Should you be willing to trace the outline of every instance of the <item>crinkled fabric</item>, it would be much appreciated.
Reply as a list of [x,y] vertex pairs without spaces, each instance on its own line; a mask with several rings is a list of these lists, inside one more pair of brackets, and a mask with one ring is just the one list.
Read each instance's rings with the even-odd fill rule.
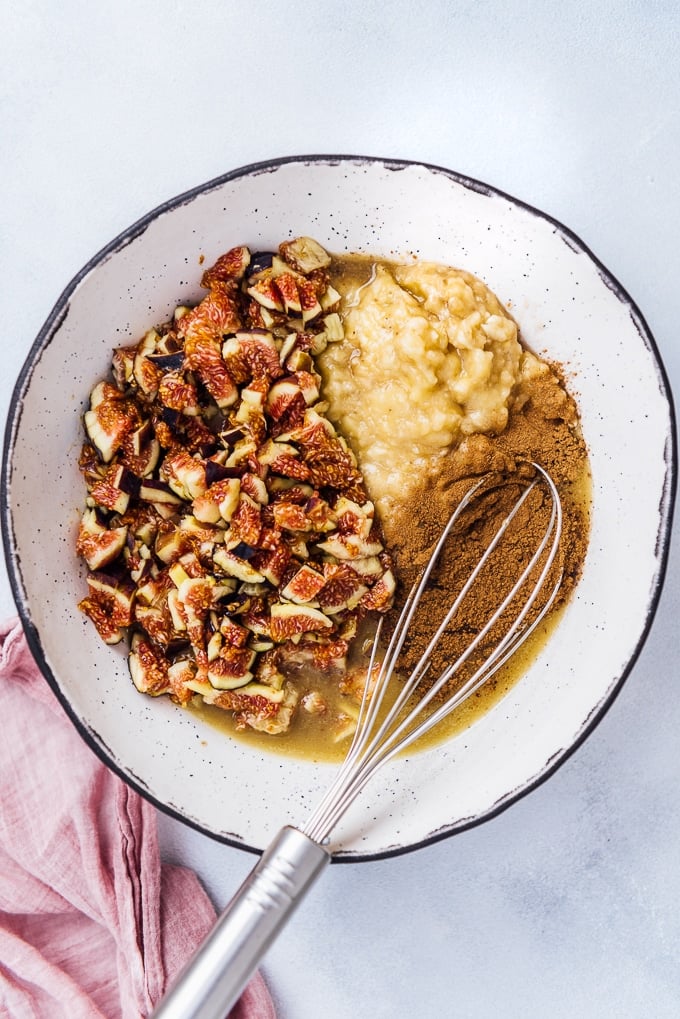
[[[155,809],[104,766],[81,739],[36,667],[18,622],[11,620],[0,628],[0,1015],[18,1019],[139,1019],[148,1015],[215,921],[215,911],[194,872],[160,863]],[[275,1019],[274,1006],[260,974],[256,974],[229,1019]]]

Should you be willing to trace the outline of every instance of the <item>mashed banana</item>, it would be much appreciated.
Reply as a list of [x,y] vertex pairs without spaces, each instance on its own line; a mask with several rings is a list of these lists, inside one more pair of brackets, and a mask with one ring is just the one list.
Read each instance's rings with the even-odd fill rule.
[[[436,677],[468,652],[471,635],[480,632],[518,580],[520,569],[537,548],[551,505],[540,491],[519,512],[509,539],[499,545],[482,581],[477,581],[460,603],[453,622],[431,644],[445,605],[466,588],[500,523],[517,505],[516,483],[531,461],[542,466],[557,487],[562,508],[562,530],[551,579],[561,577],[553,609],[566,603],[580,576],[589,536],[589,478],[587,450],[580,428],[577,406],[565,387],[561,367],[541,360],[520,344],[517,325],[484,283],[466,272],[430,263],[395,264],[374,260],[337,258],[333,282],[343,297],[344,341],[328,345],[320,360],[329,417],[340,424],[356,453],[370,497],[375,502],[399,582],[397,608],[422,574],[453,510],[482,475],[505,479],[503,484],[490,489],[488,502],[480,498],[441,556],[436,574],[424,593],[398,660],[406,674],[427,654],[429,676]],[[449,732],[460,731],[499,698],[527,667],[558,618],[554,613],[534,632],[517,660],[484,685],[484,690],[451,716]],[[474,672],[488,648],[468,663]],[[454,681],[463,681],[472,674],[461,668]],[[448,683],[441,694],[443,700],[452,692]],[[396,614],[386,618],[388,634]],[[492,644],[500,631],[491,630]]]
[[366,485],[384,518],[403,502],[406,492],[435,456],[473,433],[497,434],[507,426],[509,399],[523,369],[524,353],[515,323],[489,288],[472,274],[432,263],[405,265],[375,264],[369,279],[360,286],[345,288],[344,342],[330,345],[320,359],[331,419],[339,421],[362,466]]

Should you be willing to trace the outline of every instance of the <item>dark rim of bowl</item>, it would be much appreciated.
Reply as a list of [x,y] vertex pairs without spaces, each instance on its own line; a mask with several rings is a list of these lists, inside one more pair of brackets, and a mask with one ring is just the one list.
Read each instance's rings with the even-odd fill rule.
[[501,198],[550,223],[569,246],[584,253],[596,267],[603,282],[628,309],[641,339],[654,359],[660,389],[668,406],[669,428],[665,449],[666,469],[665,482],[659,505],[659,524],[656,546],[658,567],[649,600],[645,624],[628,662],[606,697],[593,709],[578,737],[567,747],[556,753],[539,774],[524,785],[508,793],[482,814],[442,828],[409,845],[397,845],[375,853],[338,852],[332,862],[366,862],[405,854],[452,836],[490,820],[546,781],[584,742],[604,716],[616,698],[637,660],[650,631],[660,598],[667,567],[677,479],[677,437],[675,411],[668,377],[656,343],[640,310],[621,284],[575,233],[551,216],[497,188],[443,167],[418,161],[368,156],[315,154],[279,158],[245,165],[188,190],[156,207],[122,232],[89,260],[64,289],[36,338],[22,367],[12,394],[4,436],[0,511],[4,551],[12,593],[29,647],[39,668],[81,736],[107,767],[160,810],[217,841],[258,855],[264,850],[210,830],[201,823],[157,799],[137,776],[132,775],[115,762],[103,742],[77,716],[46,661],[38,631],[33,624],[21,581],[18,549],[15,545],[9,492],[10,488],[14,439],[21,415],[23,395],[29,384],[35,363],[58,329],[68,305],[69,298],[80,282],[106,258],[134,241],[160,215],[193,201],[197,197],[238,178],[274,171],[281,166],[291,163],[337,165],[380,165],[395,172],[413,166],[445,176],[467,189],[490,197]]

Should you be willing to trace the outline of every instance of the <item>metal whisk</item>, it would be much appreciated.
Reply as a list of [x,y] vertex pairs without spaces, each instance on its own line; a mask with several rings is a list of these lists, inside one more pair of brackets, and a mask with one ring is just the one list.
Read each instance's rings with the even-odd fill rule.
[[[229,904],[211,932],[152,1016],[156,1019],[224,1019],[267,950],[317,876],[332,859],[326,843],[337,823],[378,768],[437,725],[500,669],[529,636],[551,608],[561,584],[561,572],[555,581],[552,569],[562,533],[562,509],[555,483],[541,467],[533,463],[534,476],[526,480],[524,489],[499,524],[491,540],[389,708],[381,713],[385,696],[424,591],[451,532],[465,510],[489,483],[486,476],[474,484],[452,514],[422,575],[407,598],[379,665],[381,623],[373,643],[355,735],[345,760],[329,790],[302,828],[283,827]],[[416,693],[430,667],[433,651],[463,604],[518,513],[537,485],[547,494],[549,509],[544,530],[512,586],[464,650],[417,699]],[[463,683],[442,699],[442,693],[480,647],[483,658]],[[491,635],[491,651],[484,651],[484,641]]]

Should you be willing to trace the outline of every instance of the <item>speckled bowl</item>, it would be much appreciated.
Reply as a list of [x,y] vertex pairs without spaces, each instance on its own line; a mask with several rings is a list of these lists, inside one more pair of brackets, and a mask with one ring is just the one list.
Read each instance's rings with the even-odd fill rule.
[[84,493],[76,464],[81,438],[81,417],[92,384],[107,373],[112,347],[135,340],[152,324],[163,321],[178,303],[198,299],[199,257],[209,262],[236,242],[267,249],[287,236],[307,232],[333,251],[364,251],[389,256],[414,254],[468,269],[484,279],[515,314],[528,345],[569,366],[590,452],[594,483],[592,536],[582,581],[557,630],[528,673],[492,711],[450,743],[386,766],[350,810],[333,839],[338,859],[358,860],[405,851],[473,825],[498,812],[550,774],[596,725],[631,668],[648,631],[658,599],[666,561],[676,473],[675,429],[669,390],[655,344],[636,305],[577,237],[552,219],[491,188],[441,168],[382,159],[322,156],[279,160],[239,169],[170,201],[129,228],[90,261],[64,291],[32,347],[15,389],[5,437],[2,503],[3,538],[16,603],[36,661],[84,738],[116,772],[159,806],[214,837],[247,849],[261,850],[282,823],[302,823],[332,777],[334,767],[285,759],[230,740],[166,700],[139,696],[129,679],[124,647],[105,647],[75,605],[85,588],[85,573],[73,550]]

